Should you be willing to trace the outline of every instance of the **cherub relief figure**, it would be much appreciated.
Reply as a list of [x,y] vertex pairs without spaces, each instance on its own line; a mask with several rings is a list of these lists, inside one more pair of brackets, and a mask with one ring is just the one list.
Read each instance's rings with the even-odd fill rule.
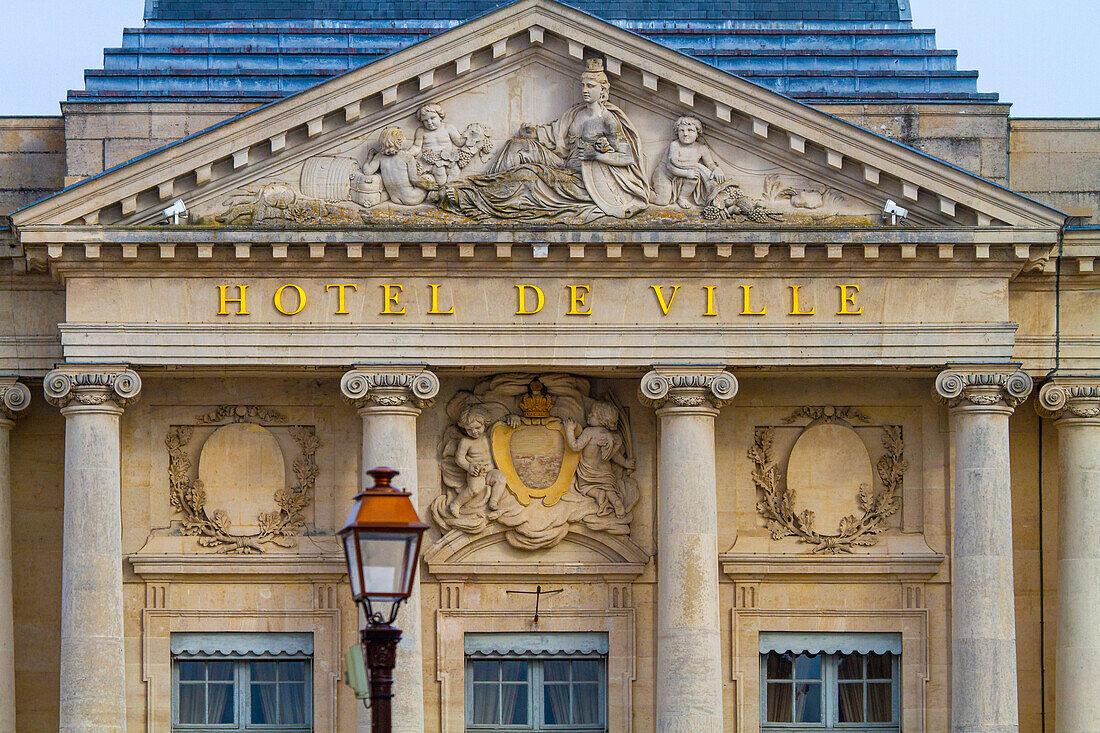
[[417,205],[424,202],[430,190],[434,189],[436,185],[434,179],[419,174],[416,161],[412,153],[404,148],[406,137],[400,128],[389,127],[384,129],[380,135],[378,149],[371,152],[363,166],[362,173],[353,176],[353,186],[365,189],[376,183],[378,176],[391,202],[403,205]]
[[629,478],[625,476],[624,471],[633,471],[636,462],[625,455],[623,438],[617,431],[619,417],[617,408],[608,402],[594,402],[588,412],[587,419],[588,425],[578,432],[578,425],[571,419],[564,419],[566,441],[572,450],[580,452],[581,456],[575,476],[575,487],[577,491],[596,500],[598,505],[597,516],[606,516],[612,514],[617,517],[625,516],[630,499],[628,489],[636,496],[636,491],[627,485]]
[[454,456],[455,463],[467,473],[465,487],[456,492],[448,505],[449,513],[456,516],[464,513],[484,511],[486,504],[494,509],[499,501],[500,492],[506,488],[506,476],[494,467],[488,431],[492,423],[491,414],[484,407],[473,405],[464,410],[457,424],[466,435],[458,440]]
[[675,127],[676,137],[669,145],[667,152],[655,168],[652,178],[655,205],[668,205],[674,202],[681,208],[701,207],[707,204],[717,186],[725,180],[725,176],[710,148],[701,137],[701,123],[696,117],[684,116],[677,119]]

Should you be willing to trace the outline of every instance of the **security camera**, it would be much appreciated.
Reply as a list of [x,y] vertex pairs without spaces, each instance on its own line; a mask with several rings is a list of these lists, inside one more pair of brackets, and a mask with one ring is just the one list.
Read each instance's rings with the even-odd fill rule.
[[905,220],[909,214],[909,210],[902,207],[892,200],[887,200],[882,213],[883,220],[889,219],[889,223],[893,226],[898,224],[900,220]]
[[163,211],[164,216],[174,225],[179,225],[181,216],[186,218],[188,211],[182,199],[177,199],[171,206]]

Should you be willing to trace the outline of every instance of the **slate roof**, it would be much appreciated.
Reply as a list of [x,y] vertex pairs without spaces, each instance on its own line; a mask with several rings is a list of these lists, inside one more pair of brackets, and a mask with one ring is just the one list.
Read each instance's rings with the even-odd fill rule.
[[[85,71],[85,89],[70,91],[68,101],[271,101],[303,90],[422,40],[501,4],[482,0],[147,0],[145,26],[124,30],[122,47],[104,49],[104,68]],[[890,101],[993,102],[999,95],[977,92],[977,72],[956,69],[957,51],[936,49],[934,30],[913,29],[907,0],[693,0],[689,4],[655,0],[571,0],[567,3],[777,92],[809,103]]]

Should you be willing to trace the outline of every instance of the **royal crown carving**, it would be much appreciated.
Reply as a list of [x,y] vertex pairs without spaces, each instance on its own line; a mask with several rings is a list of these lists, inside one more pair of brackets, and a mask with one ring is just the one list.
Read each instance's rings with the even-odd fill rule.
[[63,408],[73,405],[96,406],[111,403],[120,408],[124,408],[137,401],[141,388],[141,380],[137,373],[129,369],[116,367],[90,367],[63,367],[49,372],[44,379],[45,398],[51,404]]
[[341,380],[341,391],[344,397],[358,408],[373,405],[387,407],[398,407],[411,403],[413,407],[421,408],[431,405],[439,391],[439,379],[433,372],[426,370],[394,371],[372,371],[361,369],[355,369],[344,374]]
[[1014,408],[1027,399],[1032,390],[1033,382],[1028,373],[1012,368],[998,370],[994,367],[977,367],[973,368],[954,368],[943,371],[936,378],[934,393],[937,398],[952,408],[962,406],[989,407],[999,405],[1009,408]]
[[649,371],[642,379],[639,388],[639,399],[648,406],[658,408],[667,404],[677,407],[693,407],[708,406],[717,409],[731,402],[738,390],[738,382],[733,375],[725,371],[701,372],[697,371],[667,372],[660,370]]
[[1043,416],[1057,418],[1100,418],[1100,379],[1069,378],[1056,378],[1045,383],[1038,392],[1037,409]]

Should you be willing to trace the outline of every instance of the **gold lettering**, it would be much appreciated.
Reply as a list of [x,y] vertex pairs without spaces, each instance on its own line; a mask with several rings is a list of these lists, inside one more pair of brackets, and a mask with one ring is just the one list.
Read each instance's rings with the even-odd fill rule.
[[449,310],[444,311],[439,309],[438,296],[438,291],[442,284],[429,284],[431,291],[431,307],[428,314],[454,314],[454,306],[452,305]]
[[671,294],[666,302],[663,292],[663,286],[652,285],[651,287],[657,298],[663,315],[667,316],[673,301],[680,285],[673,285]]
[[[527,284],[516,284],[518,295],[518,306],[516,311],[516,315],[532,315],[538,313],[543,308],[545,301],[544,293],[538,286]],[[529,310],[526,306],[526,291],[529,289],[534,290],[537,298],[537,304],[533,310]]]
[[760,311],[753,311],[751,305],[751,291],[752,285],[742,285],[740,286],[743,291],[743,309],[739,315],[766,315],[766,306],[763,306]]
[[227,298],[226,289],[233,286],[227,285],[219,285],[220,299],[220,307],[217,315],[231,315],[227,310],[227,303],[234,302],[238,304],[238,312],[235,314],[239,316],[246,315],[250,315],[247,309],[246,300],[246,293],[247,285],[237,285],[239,298]]
[[815,309],[812,305],[808,311],[802,311],[800,307],[799,296],[799,291],[802,285],[790,285],[791,295],[792,301],[791,310],[788,315],[796,316],[815,315]]
[[326,284],[326,292],[334,288],[338,290],[337,308],[334,315],[345,315],[350,313],[346,308],[345,291],[346,288],[351,288],[353,292],[357,292],[358,288],[357,284],[345,283],[338,284]]
[[[589,286],[583,285],[569,285],[570,294],[570,308],[565,315],[574,315],[589,316],[592,314],[590,305],[586,304],[585,299],[590,292]],[[584,311],[578,310],[578,308],[588,308]]]
[[399,306],[398,298],[403,290],[403,286],[399,284],[383,284],[381,286],[384,292],[384,305],[380,314],[385,315],[403,315],[407,312],[402,305],[399,310],[395,310],[390,306]]
[[[274,295],[274,304],[276,309],[284,315],[292,316],[298,314],[304,309],[307,299],[305,292],[297,285],[293,284],[286,284],[277,289]],[[284,309],[282,301],[283,292],[288,288],[292,289],[296,292],[298,300],[297,308],[291,311]]]
[[[840,308],[837,312],[837,315],[862,315],[862,305],[855,310],[849,310],[849,305],[856,306],[855,297],[860,291],[859,285],[853,284],[837,285],[840,295]],[[849,289],[854,289],[854,292],[848,293]]]
[[706,316],[718,316],[714,309],[714,292],[717,286],[703,286],[706,292],[706,310],[703,315]]

